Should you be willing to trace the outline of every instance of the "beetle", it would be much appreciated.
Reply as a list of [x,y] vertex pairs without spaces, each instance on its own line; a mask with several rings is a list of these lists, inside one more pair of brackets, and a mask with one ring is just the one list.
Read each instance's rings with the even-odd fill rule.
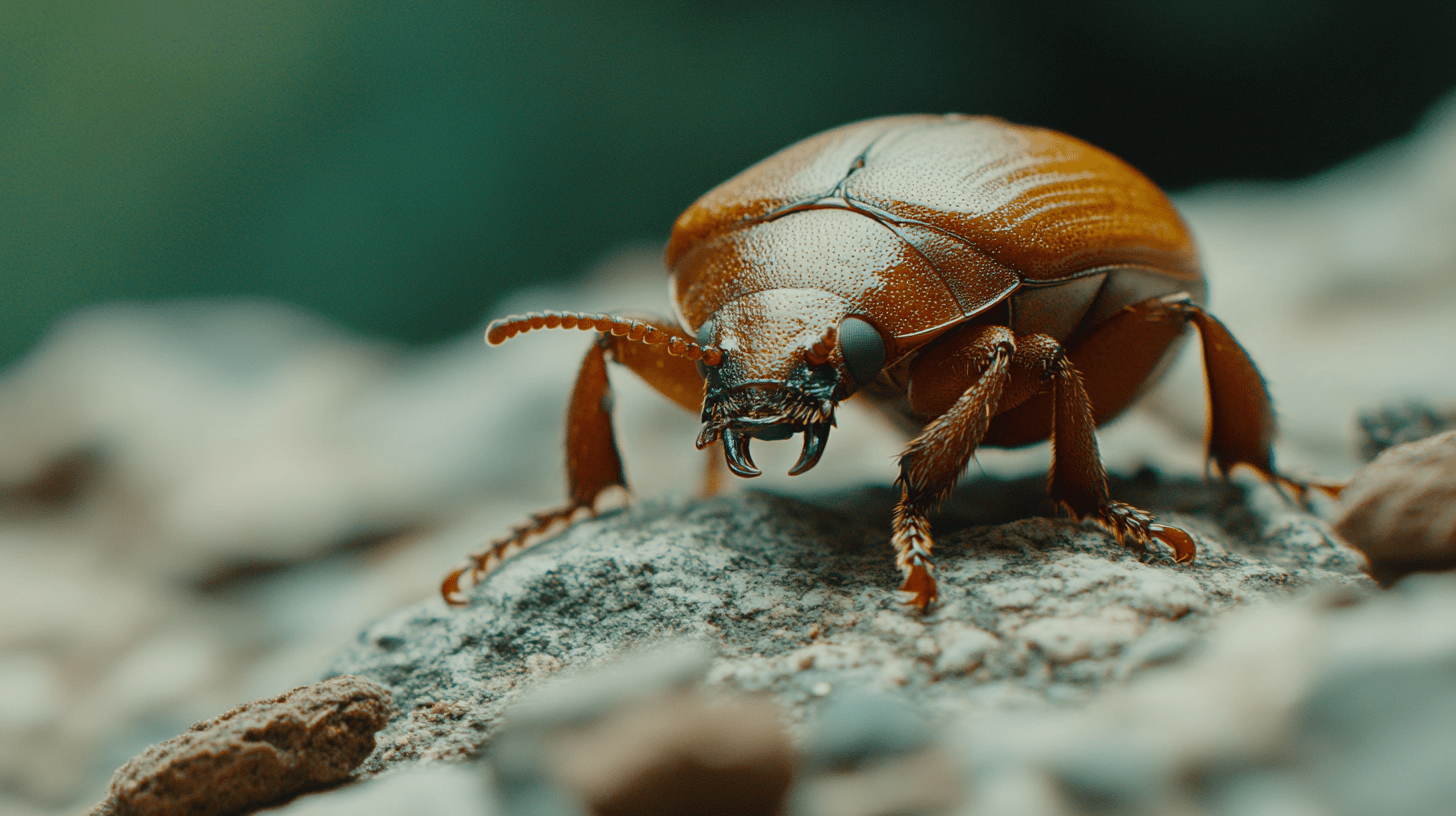
[[567,426],[568,504],[533,517],[445,578],[445,600],[460,604],[460,580],[467,572],[474,581],[531,537],[593,505],[603,489],[626,484],[611,427],[606,360],[621,364],[703,420],[698,448],[720,443],[728,469],[741,478],[759,475],[750,454],[750,440],[803,436],[803,450],[790,475],[811,470],[826,447],[838,404],[855,395],[888,414],[912,435],[900,458],[890,539],[908,603],[923,609],[937,598],[930,516],[981,446],[1019,447],[1050,439],[1053,452],[1046,491],[1075,518],[1095,521],[1124,545],[1143,551],[1156,540],[1169,548],[1176,563],[1192,562],[1198,549],[1190,534],[1110,496],[1094,429],[1118,416],[1159,377],[1192,329],[1200,336],[1209,400],[1208,458],[1223,475],[1244,464],[1278,485],[1305,489],[1275,472],[1271,448],[1275,425],[1267,389],[1252,360],[1224,326],[1205,310],[1206,284],[1190,232],[1167,197],[1150,180],[1116,156],[1069,135],[989,117],[950,114],[882,117],[834,128],[784,148],[706,193],[676,220],[666,251],[673,319],[549,311],[505,318],[488,326],[487,342],[497,345],[525,331],[552,327],[596,331],[570,398]]

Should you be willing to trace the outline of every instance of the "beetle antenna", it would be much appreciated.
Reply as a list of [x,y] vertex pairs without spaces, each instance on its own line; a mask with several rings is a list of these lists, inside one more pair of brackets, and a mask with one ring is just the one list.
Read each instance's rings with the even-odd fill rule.
[[831,326],[825,333],[823,337],[815,342],[806,353],[807,360],[812,364],[819,365],[828,361],[837,342],[837,326]]
[[569,312],[550,310],[510,316],[493,321],[488,325],[485,338],[489,345],[499,345],[521,333],[539,329],[577,329],[585,331],[597,331],[648,345],[665,345],[669,355],[702,362],[710,366],[720,365],[723,359],[723,352],[715,346],[702,346],[679,335],[673,334],[641,321],[600,313]]

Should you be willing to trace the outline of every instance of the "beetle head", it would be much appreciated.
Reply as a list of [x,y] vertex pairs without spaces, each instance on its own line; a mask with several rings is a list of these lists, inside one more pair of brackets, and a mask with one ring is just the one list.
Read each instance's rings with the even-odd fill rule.
[[[878,374],[885,360],[885,345],[877,330],[858,317],[847,317],[849,302],[828,292],[803,289],[772,289],[744,296],[722,307],[698,328],[698,345],[720,348],[724,357],[719,365],[699,367],[706,380],[702,419],[705,425],[697,443],[700,449],[721,438],[728,466],[737,476],[758,476],[748,451],[749,439],[781,440],[803,432],[804,448],[790,475],[806,472],[817,463],[827,442],[836,405]],[[850,344],[848,364],[840,339]]]

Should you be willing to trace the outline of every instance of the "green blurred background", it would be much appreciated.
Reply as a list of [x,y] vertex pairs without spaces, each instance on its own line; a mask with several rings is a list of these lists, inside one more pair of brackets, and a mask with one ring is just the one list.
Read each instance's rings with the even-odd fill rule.
[[57,317],[80,305],[106,300],[245,295],[296,302],[360,332],[415,342],[435,341],[472,327],[512,287],[575,275],[596,256],[625,241],[663,241],[675,215],[705,189],[792,140],[856,118],[910,111],[980,111],[1070,131],[1121,154],[1169,189],[1225,178],[1293,178],[1319,170],[1406,132],[1456,80],[1456,3],[1246,2],[607,3],[33,2],[0,2],[0,367],[24,353]]

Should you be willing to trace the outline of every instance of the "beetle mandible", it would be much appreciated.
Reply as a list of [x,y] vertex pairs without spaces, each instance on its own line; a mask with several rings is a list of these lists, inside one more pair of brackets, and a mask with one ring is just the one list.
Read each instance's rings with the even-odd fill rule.
[[703,420],[698,448],[721,442],[728,468],[739,477],[756,476],[749,441],[803,435],[803,449],[790,475],[811,470],[825,448],[838,404],[856,394],[888,414],[914,435],[901,456],[891,542],[910,603],[923,609],[936,598],[929,514],[950,491],[979,446],[1014,447],[1052,440],[1048,495],[1077,518],[1094,520],[1124,544],[1142,550],[1155,540],[1169,547],[1178,564],[1196,557],[1191,535],[1109,495],[1094,429],[1117,416],[1157,379],[1193,325],[1200,337],[1209,398],[1208,457],[1224,475],[1241,463],[1279,484],[1303,488],[1277,475],[1272,462],[1273,414],[1265,385],[1250,358],[1222,324],[1204,310],[1206,287],[1190,232],[1166,196],[1131,165],[1072,136],[989,117],[952,114],[893,116],[853,123],[803,139],[705,193],[676,220],[665,255],[675,319],[547,311],[492,322],[486,338],[493,345],[535,328],[596,330],[569,404],[567,430],[568,504],[534,517],[447,577],[441,589],[447,601],[458,603],[462,575],[477,581],[509,551],[593,503],[604,489],[626,485],[610,422],[606,359],[623,365]]

